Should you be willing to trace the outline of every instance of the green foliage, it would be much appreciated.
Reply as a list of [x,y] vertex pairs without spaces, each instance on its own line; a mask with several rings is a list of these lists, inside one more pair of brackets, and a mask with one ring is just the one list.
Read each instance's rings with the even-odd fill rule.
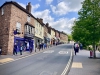
[[78,13],[79,17],[78,18],[74,23],[74,26],[72,28],[72,36],[75,41],[79,41],[79,42],[83,43],[84,47],[85,46],[93,44],[94,40],[96,44],[97,43],[98,43],[100,39],[100,0],[93,0],[91,3],[91,0],[86,0],[82,3],[82,7]]
[[68,35],[68,41],[71,41],[72,39],[72,35]]

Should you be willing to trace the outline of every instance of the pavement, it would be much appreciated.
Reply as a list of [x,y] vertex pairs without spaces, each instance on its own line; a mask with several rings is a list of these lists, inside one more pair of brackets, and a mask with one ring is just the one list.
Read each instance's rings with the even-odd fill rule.
[[86,50],[80,50],[78,54],[77,52],[77,55],[74,55],[73,60],[73,62],[70,70],[68,75],[100,75],[100,52],[98,51],[96,51],[96,57],[97,55],[98,59],[89,58],[90,56],[90,52]]
[[35,50],[31,53],[28,51],[23,51],[21,56],[20,54],[19,51],[17,55],[10,54],[12,55],[0,55],[0,65],[8,63],[12,61],[26,57],[39,53],[52,48],[55,47],[54,45],[53,47],[47,48],[42,50],[41,48],[39,52],[39,49],[36,49],[36,53]]

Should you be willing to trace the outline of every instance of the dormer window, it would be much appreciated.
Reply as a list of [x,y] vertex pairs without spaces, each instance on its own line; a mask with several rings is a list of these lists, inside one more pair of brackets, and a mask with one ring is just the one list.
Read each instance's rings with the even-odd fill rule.
[[31,18],[28,14],[27,18],[27,22],[30,22]]
[[4,15],[4,8],[3,9],[2,7],[1,12],[2,10],[1,15]]

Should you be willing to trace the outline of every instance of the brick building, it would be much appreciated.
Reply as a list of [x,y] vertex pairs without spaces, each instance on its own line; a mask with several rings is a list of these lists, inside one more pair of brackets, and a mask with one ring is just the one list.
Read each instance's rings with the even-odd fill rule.
[[67,34],[62,31],[61,33],[60,31],[60,42],[63,43],[68,43],[68,38]]
[[33,46],[34,48],[34,26],[35,28],[34,21],[35,17],[31,14],[31,6],[29,2],[28,5],[27,4],[26,9],[21,6],[17,3],[13,1],[9,1],[11,2],[5,2],[0,8],[0,47],[2,47],[2,54],[12,54],[13,52],[13,47],[15,42],[17,43],[18,47],[18,52],[20,48],[20,45],[21,43],[25,46],[28,51],[30,46],[31,47],[34,49]]
[[60,42],[60,31],[56,30],[55,31],[55,35],[57,44],[61,43]]

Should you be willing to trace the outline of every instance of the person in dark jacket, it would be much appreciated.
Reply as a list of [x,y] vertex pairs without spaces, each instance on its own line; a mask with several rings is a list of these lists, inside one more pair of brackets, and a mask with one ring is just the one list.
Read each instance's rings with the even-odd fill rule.
[[78,51],[79,53],[79,44],[78,43],[74,43],[74,46],[75,56]]
[[16,54],[17,56],[17,44],[15,42],[14,46],[13,53],[14,56]]
[[30,48],[30,53],[32,53],[32,49],[33,50],[31,46]]
[[21,44],[20,49],[20,55],[22,55],[23,48],[23,44]]

